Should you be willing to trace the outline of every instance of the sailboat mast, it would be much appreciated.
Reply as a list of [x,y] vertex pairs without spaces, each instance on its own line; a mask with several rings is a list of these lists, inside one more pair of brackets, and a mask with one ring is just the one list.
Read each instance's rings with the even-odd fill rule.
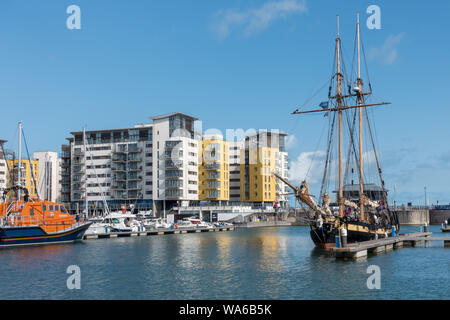
[[340,48],[339,25],[339,16],[337,16],[337,30],[336,47],[337,53],[336,51],[337,63],[337,88],[336,97],[338,113],[338,128],[339,134],[338,132],[339,146],[338,145],[339,152],[339,183],[338,196],[339,212],[339,216],[343,216],[344,206],[343,199],[344,201],[343,194],[343,173],[342,150],[342,109],[341,111],[342,103],[342,86],[341,82],[342,80],[342,76],[340,72]]
[[83,129],[83,134],[84,154],[84,187],[85,193],[84,191],[85,201],[85,211],[84,209],[85,215],[85,219],[88,219],[89,210],[88,209],[87,187],[87,156],[86,137],[86,131],[84,126]]
[[19,186],[18,191],[18,199],[16,200],[20,201],[21,199],[21,191],[22,191],[20,187],[22,186],[21,183],[21,160],[22,162],[21,155],[21,148],[22,130],[22,122],[19,122],[18,125],[18,167],[18,180],[17,185]]
[[[365,220],[364,213],[364,206],[363,202],[364,192],[363,169],[363,143],[362,120],[363,122],[362,115],[362,109],[360,106],[359,111],[359,165],[360,187],[360,192],[359,196],[360,208],[361,220],[363,221]],[[357,15],[357,52],[358,58],[357,56],[358,64],[357,70],[358,74],[357,77],[358,93],[357,91],[358,99],[358,105],[362,106],[363,102],[363,95],[362,97],[363,83],[361,78],[360,65],[360,33],[359,12]]]

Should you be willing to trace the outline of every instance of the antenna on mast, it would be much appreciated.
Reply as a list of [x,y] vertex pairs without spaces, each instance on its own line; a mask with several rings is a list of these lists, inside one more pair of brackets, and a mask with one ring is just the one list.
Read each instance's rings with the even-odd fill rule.
[[339,38],[339,15],[337,15],[337,35]]

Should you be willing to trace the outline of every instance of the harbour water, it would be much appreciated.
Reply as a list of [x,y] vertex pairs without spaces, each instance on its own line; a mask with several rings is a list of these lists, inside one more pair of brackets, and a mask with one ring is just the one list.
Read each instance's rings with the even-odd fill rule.
[[[431,242],[428,248],[403,248],[387,253],[371,256],[361,261],[339,261],[314,248],[307,227],[292,227],[238,229],[231,232],[217,232],[111,239],[89,240],[74,244],[5,248],[0,249],[0,299],[450,299],[450,249],[439,242]],[[66,283],[69,276],[66,272],[69,265],[78,265],[81,272],[81,289],[69,290]],[[366,269],[371,265],[378,265],[381,271],[381,289],[368,289],[367,280],[369,276]],[[430,226],[433,236],[442,235],[439,226]],[[420,227],[403,227],[401,232],[418,231]]]

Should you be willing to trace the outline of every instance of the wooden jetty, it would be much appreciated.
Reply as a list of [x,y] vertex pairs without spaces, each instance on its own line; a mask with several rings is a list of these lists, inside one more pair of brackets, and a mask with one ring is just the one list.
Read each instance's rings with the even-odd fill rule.
[[366,241],[358,243],[349,243],[346,247],[334,248],[330,248],[336,258],[345,258],[356,259],[366,257],[370,253],[376,254],[385,252],[404,247],[414,247],[420,244],[424,244],[427,245],[429,241],[444,241],[444,247],[450,248],[450,237],[431,237],[432,232],[415,232],[417,233],[402,234],[396,237],[384,238],[382,239]]
[[179,234],[192,233],[209,232],[213,232],[232,231],[236,228],[228,226],[227,227],[207,228],[199,228],[191,227],[193,228],[173,229],[154,229],[138,232],[111,232],[99,234],[91,234],[83,236],[83,240],[96,239],[111,238],[126,237],[147,236],[156,235]]

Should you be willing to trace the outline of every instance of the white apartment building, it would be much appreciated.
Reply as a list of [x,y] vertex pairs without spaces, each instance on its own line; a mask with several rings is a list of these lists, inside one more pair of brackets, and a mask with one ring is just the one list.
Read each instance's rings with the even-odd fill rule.
[[60,185],[61,162],[58,156],[57,152],[46,151],[42,152],[35,152],[33,155],[34,159],[39,161],[39,170],[38,193],[40,198],[46,200],[53,202],[60,202],[61,183]]
[[194,137],[194,121],[199,119],[180,113],[172,113],[151,118],[153,121],[153,149],[154,159],[153,174],[154,198],[155,208],[158,204],[158,209],[165,211],[168,207],[176,204],[186,206],[193,201],[198,201],[198,153],[199,147],[198,142]]
[[136,204],[151,206],[151,186],[144,189],[144,185],[148,185],[148,181],[152,181],[151,171],[152,147],[152,125],[139,125],[132,128],[115,129],[80,132],[72,132],[73,137],[70,141],[70,181],[70,199],[80,212],[84,210],[86,198],[90,210],[103,208],[105,200],[112,209],[119,209],[121,205]]
[[153,209],[157,212],[164,212],[176,203],[185,205],[191,201],[198,201],[198,142],[194,140],[193,123],[197,119],[181,113],[172,113],[152,118],[153,124],[136,125],[132,128],[72,132],[73,137],[69,138],[70,147],[66,145],[62,148],[64,153],[62,173],[63,195],[70,194],[69,200],[72,204],[72,209],[83,212],[86,200],[90,211],[103,208],[105,201],[111,209],[116,210],[123,205],[133,205],[138,208]]

